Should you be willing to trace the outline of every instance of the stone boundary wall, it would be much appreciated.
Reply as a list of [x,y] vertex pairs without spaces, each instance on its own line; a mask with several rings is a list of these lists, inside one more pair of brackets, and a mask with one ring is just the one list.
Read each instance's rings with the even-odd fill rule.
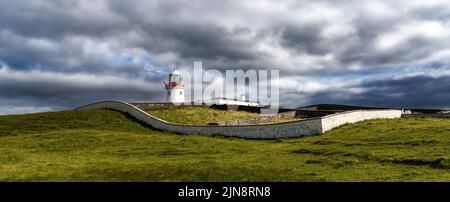
[[321,133],[321,123],[320,119],[312,119],[299,122],[292,122],[276,124],[258,125],[232,126],[200,126],[177,124],[171,123],[153,116],[138,108],[130,104],[126,103],[111,101],[104,101],[106,102],[95,103],[79,108],[80,109],[107,109],[114,110],[130,114],[134,118],[147,124],[156,129],[182,134],[216,135],[220,135],[232,137],[252,138],[259,139],[274,139],[290,137],[296,137],[308,135],[315,135]]
[[402,114],[402,110],[390,109],[382,109],[380,110],[360,110],[348,111],[336,114],[328,115],[321,118],[322,132],[326,132],[332,129],[345,124],[352,123],[370,119],[395,118],[400,118]]
[[401,110],[379,110],[346,112],[341,114],[335,114],[320,118],[314,118],[291,122],[271,124],[261,125],[218,126],[200,126],[177,124],[171,123],[153,116],[135,106],[127,103],[112,101],[105,101],[84,106],[79,108],[79,110],[88,109],[109,109],[127,113],[136,119],[143,122],[156,129],[182,134],[217,135],[257,139],[273,139],[293,137],[297,137],[320,134],[334,127],[344,124],[374,118],[397,118],[401,116]]
[[327,115],[339,113],[343,112],[345,111],[339,110],[341,111],[335,110],[295,110],[296,112],[296,117],[301,118],[311,118],[327,116]]

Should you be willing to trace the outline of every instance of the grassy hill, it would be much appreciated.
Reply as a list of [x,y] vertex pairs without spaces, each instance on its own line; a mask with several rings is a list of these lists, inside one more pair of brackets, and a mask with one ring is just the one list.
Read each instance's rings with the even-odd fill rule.
[[203,125],[208,125],[208,123],[232,120],[248,118],[257,117],[260,115],[257,113],[253,113],[242,111],[233,111],[219,110],[203,107],[199,107],[187,106],[189,107],[184,107],[164,109],[156,109],[146,110],[146,112],[152,115],[167,121],[174,123],[182,124]]
[[[258,117],[261,115],[258,113],[254,113],[243,111],[235,111],[219,110],[210,108],[189,106],[187,107],[170,108],[156,109],[146,110],[146,112],[152,115],[162,119],[173,123],[193,125],[207,125],[210,123],[249,118]],[[266,122],[262,122],[259,124],[275,123],[279,123],[293,121],[301,120],[301,118],[288,117],[280,120]]]
[[450,181],[450,119],[416,118],[405,118],[390,120],[372,120],[344,126],[319,136],[278,140],[249,140],[233,138],[179,135],[153,130],[142,125],[119,112],[103,110],[83,110],[8,116],[0,116],[0,181]]

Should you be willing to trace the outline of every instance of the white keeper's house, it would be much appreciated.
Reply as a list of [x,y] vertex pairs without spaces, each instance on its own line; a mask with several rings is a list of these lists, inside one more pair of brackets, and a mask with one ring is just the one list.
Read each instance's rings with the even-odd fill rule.
[[212,104],[223,105],[236,105],[249,106],[253,106],[258,107],[259,105],[260,104],[256,101],[251,101],[246,99],[245,96],[241,96],[243,97],[240,99],[221,98],[212,98],[211,100]]

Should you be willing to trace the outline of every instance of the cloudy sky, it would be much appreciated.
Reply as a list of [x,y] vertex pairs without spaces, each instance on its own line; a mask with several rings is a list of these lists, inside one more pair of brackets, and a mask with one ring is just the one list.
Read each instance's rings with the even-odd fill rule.
[[0,0],[0,100],[0,114],[7,114],[69,109],[100,100],[145,101],[163,101],[165,92],[162,83],[173,65],[189,71],[195,61],[203,61],[204,69],[279,69],[281,78],[280,100],[282,105],[292,107],[318,103],[331,103],[376,106],[403,107],[450,107],[450,4],[449,0],[343,1],[241,1],[180,1],[66,0],[62,1],[42,0]]

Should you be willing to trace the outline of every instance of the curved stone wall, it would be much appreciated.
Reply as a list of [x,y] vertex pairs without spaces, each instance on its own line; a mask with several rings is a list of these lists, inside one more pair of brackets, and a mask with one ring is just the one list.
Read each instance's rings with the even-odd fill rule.
[[345,124],[358,122],[360,121],[372,119],[393,118],[400,118],[402,114],[401,110],[391,109],[381,109],[379,110],[357,110],[338,113],[321,117],[322,123],[321,122],[322,128],[322,132],[325,132],[337,127]]
[[[247,125],[225,126],[215,126],[211,125],[205,126],[200,126],[177,124],[171,123],[153,116],[138,108],[130,104],[121,102],[111,101],[105,101],[84,106],[78,109],[107,109],[120,111],[126,113],[156,129],[182,134],[218,135],[247,138],[270,139],[274,139],[292,137],[296,137],[320,134],[334,127],[347,123],[347,122],[334,117],[335,115],[327,116],[323,118],[315,118],[292,122],[272,124],[262,125]],[[399,111],[398,117],[402,116],[400,110],[372,110],[367,112],[361,111],[353,111],[356,113],[347,113],[341,117],[344,118],[349,119],[349,121],[357,121],[374,118],[397,118],[397,113],[394,111]],[[338,116],[343,114],[335,114]],[[324,129],[322,125],[326,126]]]

